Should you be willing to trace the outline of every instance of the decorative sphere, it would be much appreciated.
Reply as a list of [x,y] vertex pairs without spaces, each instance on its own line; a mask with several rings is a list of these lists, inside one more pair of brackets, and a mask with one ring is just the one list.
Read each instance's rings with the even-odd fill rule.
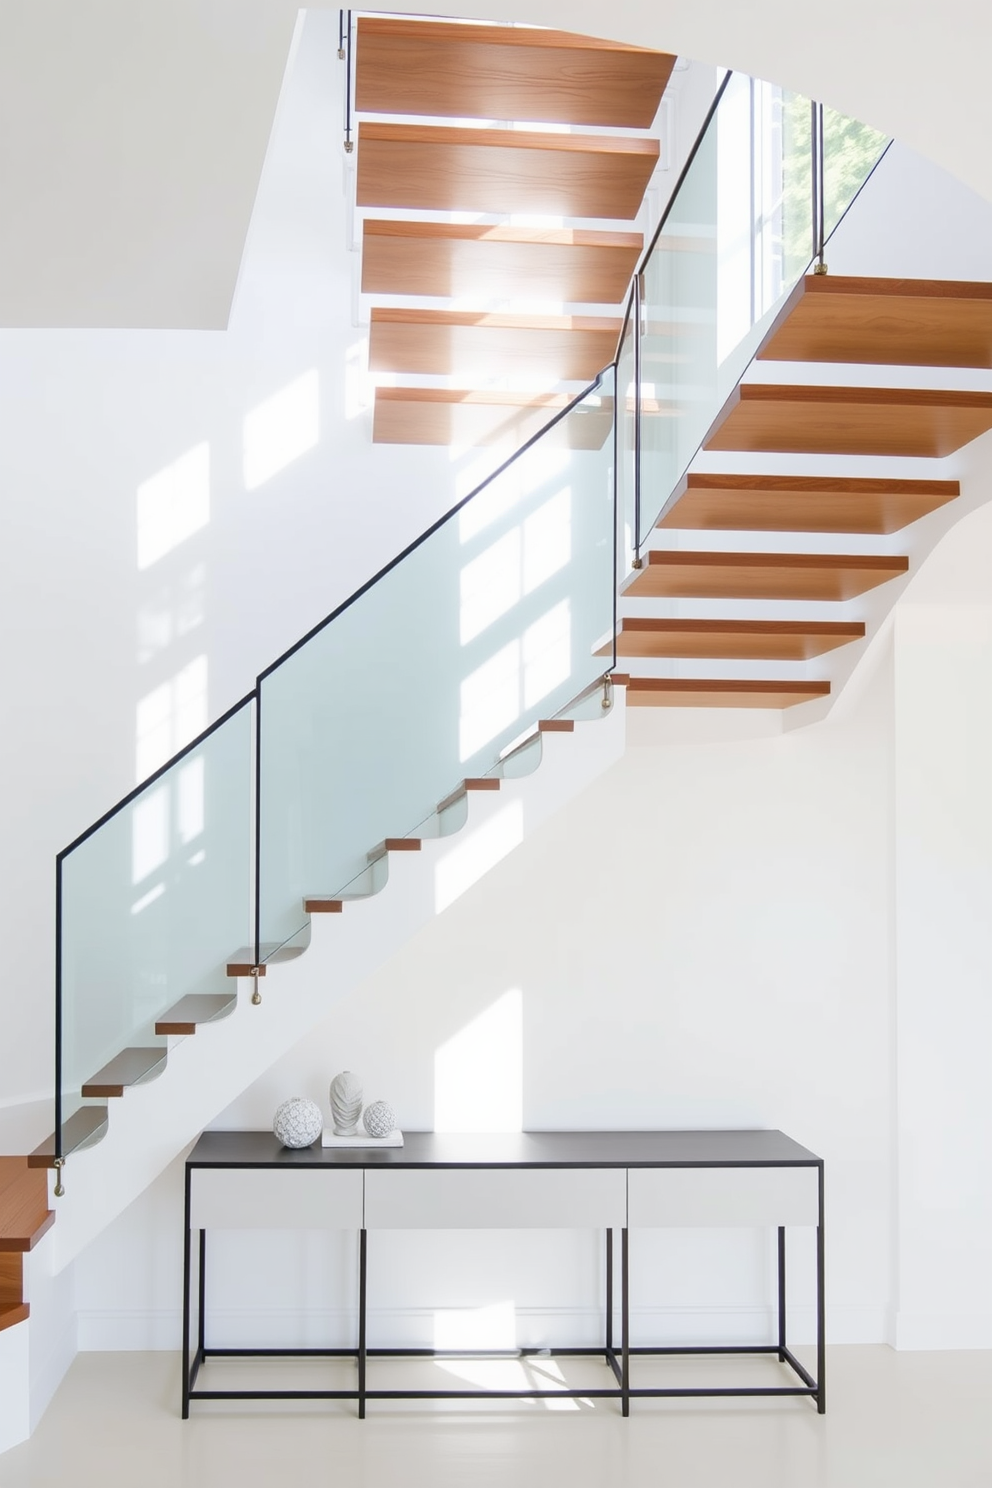
[[300,1097],[293,1097],[283,1102],[276,1111],[273,1123],[273,1132],[286,1148],[301,1149],[312,1145],[322,1133],[323,1119],[319,1106],[311,1100]]
[[361,1111],[363,1097],[362,1086],[356,1075],[349,1071],[343,1071],[335,1077],[330,1086],[329,1095],[335,1135],[343,1136],[354,1135]]
[[383,1138],[389,1135],[396,1127],[396,1120],[394,1111],[388,1103],[381,1099],[370,1104],[365,1110],[363,1116],[363,1124],[368,1135],[373,1138]]

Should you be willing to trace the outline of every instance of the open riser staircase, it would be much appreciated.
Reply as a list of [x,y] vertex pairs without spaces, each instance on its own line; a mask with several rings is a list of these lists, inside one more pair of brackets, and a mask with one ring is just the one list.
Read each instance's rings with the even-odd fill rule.
[[[225,911],[185,980],[135,956],[118,975],[143,982],[125,1041],[104,1038],[105,1055],[76,1071],[63,1051],[60,1129],[30,1156],[0,1159],[0,1332],[27,1319],[22,1259],[52,1225],[46,1168],[58,1167],[58,1265],[68,1263],[227,1104],[326,1015],[329,1000],[352,988],[444,907],[444,855],[512,807],[528,832],[608,769],[624,750],[624,707],[826,708],[836,655],[871,638],[865,596],[907,577],[911,559],[891,539],[961,495],[940,462],[992,427],[992,392],[958,391],[928,371],[992,368],[992,285],[803,273],[763,322],[731,390],[706,409],[694,459],[642,468],[634,511],[624,479],[624,434],[633,424],[646,444],[685,410],[623,356],[632,331],[649,343],[652,310],[642,302],[645,242],[634,226],[660,152],[650,131],[676,58],[561,33],[368,16],[357,21],[357,110],[357,198],[364,217],[361,292],[371,297],[369,368],[377,376],[373,441],[484,446],[517,457],[260,678],[254,693],[66,851],[64,916],[72,914],[72,856],[143,810],[165,788],[180,831],[186,772],[202,758],[205,781],[233,778],[211,764],[212,743],[234,726],[254,799],[252,826],[242,822],[233,880],[242,932],[227,936]],[[293,832],[326,836],[327,784],[391,732],[416,762],[434,749],[420,722],[447,710],[450,760],[391,815],[366,781],[351,790],[370,825],[349,856],[302,856],[271,914],[267,859],[292,854]],[[282,680],[298,664],[305,686],[338,701],[334,714],[286,708],[305,734],[334,723],[333,750],[279,756],[289,725],[276,725]],[[437,635],[431,604],[474,662],[442,695],[420,684]],[[376,629],[377,597],[409,622],[386,630],[394,670],[380,674],[357,638]],[[79,952],[61,922],[62,1004],[101,976],[67,964]],[[264,807],[266,761],[280,757],[299,797]],[[552,301],[568,314],[485,308],[511,299]],[[466,697],[496,710],[494,726],[473,732]],[[713,245],[681,239],[676,252],[712,267]],[[531,227],[510,219],[539,209],[573,225]],[[879,473],[885,457],[917,461],[917,475]],[[79,1155],[91,1147],[101,1168],[98,1194]],[[127,1095],[128,1119],[110,1120],[108,1104]],[[405,770],[403,748],[383,767],[391,779]],[[884,376],[892,368],[914,369],[914,385]],[[563,461],[570,471],[570,507],[560,499]],[[348,712],[363,685],[374,703]],[[283,841],[265,815],[291,822]],[[61,1198],[64,1161],[77,1173]],[[163,919],[166,944],[180,922]],[[498,713],[507,686],[517,701]],[[188,874],[185,906],[198,902]]]

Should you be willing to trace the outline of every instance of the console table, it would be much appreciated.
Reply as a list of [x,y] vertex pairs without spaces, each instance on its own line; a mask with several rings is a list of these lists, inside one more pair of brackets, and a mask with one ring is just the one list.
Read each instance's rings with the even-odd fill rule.
[[[606,1398],[618,1400],[626,1417],[632,1398],[659,1396],[809,1396],[821,1414],[825,1410],[823,1160],[778,1131],[540,1132],[488,1136],[409,1133],[404,1148],[288,1150],[271,1133],[225,1131],[204,1133],[187,1157],[185,1180],[182,1415],[196,1399],[354,1399],[363,1418],[369,1400],[421,1398]],[[543,1353],[601,1356],[610,1371],[602,1388],[567,1390],[375,1390],[367,1385],[367,1359],[378,1356],[435,1356],[433,1349],[368,1349],[366,1339],[369,1283],[367,1232],[382,1229],[584,1228],[605,1230],[606,1276],[603,1342],[598,1348],[519,1349],[512,1356]],[[214,1229],[273,1229],[355,1230],[359,1238],[359,1312],[357,1345],[350,1349],[234,1349],[209,1346],[206,1339],[207,1233]],[[774,1343],[748,1346],[630,1347],[629,1335],[631,1282],[628,1239],[631,1228],[759,1226],[777,1229],[777,1338]],[[196,1388],[200,1367],[208,1358],[237,1356],[347,1357],[356,1360],[355,1388],[347,1390],[216,1390]],[[640,1387],[632,1377],[638,1356],[655,1354],[769,1354],[790,1367],[797,1381],[778,1386],[702,1388]],[[786,1226],[816,1228],[817,1375],[814,1380],[787,1345],[785,1288]],[[620,1231],[620,1340],[614,1344],[614,1236]]]

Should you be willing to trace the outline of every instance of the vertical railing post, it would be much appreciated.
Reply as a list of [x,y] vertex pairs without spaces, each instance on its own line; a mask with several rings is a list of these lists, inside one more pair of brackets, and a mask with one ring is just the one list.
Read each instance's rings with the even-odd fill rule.
[[824,259],[825,243],[825,205],[823,104],[811,102],[811,195],[814,274],[824,275],[829,271]]
[[352,135],[352,10],[339,11],[339,39],[338,58],[344,61],[346,70],[344,126],[344,153],[352,153],[354,146]]
[[56,1173],[55,1195],[60,1198],[64,1193],[62,1174],[64,1163],[62,1091],[63,1087],[63,998],[62,975],[63,963],[62,946],[63,894],[63,857],[61,853],[56,856],[55,912],[56,918],[55,959],[55,1102],[54,1162]]
[[256,681],[255,704],[254,798],[254,894],[253,917],[253,946],[252,957],[255,970],[255,984],[252,995],[252,1005],[258,1005],[261,1001],[258,972],[261,962],[261,761],[262,735],[262,683],[260,678]]
[[640,554],[641,540],[641,432],[642,426],[641,411],[642,393],[641,326],[644,280],[644,273],[638,273],[634,278],[633,293],[634,356],[634,446],[633,451],[634,463],[633,476],[634,480],[633,549],[632,569],[638,569],[643,565]]

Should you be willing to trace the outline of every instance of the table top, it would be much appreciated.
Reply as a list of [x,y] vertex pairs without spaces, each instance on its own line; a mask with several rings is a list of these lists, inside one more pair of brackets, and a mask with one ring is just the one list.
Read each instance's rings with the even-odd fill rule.
[[405,1133],[403,1148],[321,1148],[287,1149],[268,1131],[206,1131],[197,1141],[186,1160],[190,1167],[214,1167],[473,1168],[736,1167],[820,1166],[823,1160],[779,1130],[570,1131],[474,1134]]

